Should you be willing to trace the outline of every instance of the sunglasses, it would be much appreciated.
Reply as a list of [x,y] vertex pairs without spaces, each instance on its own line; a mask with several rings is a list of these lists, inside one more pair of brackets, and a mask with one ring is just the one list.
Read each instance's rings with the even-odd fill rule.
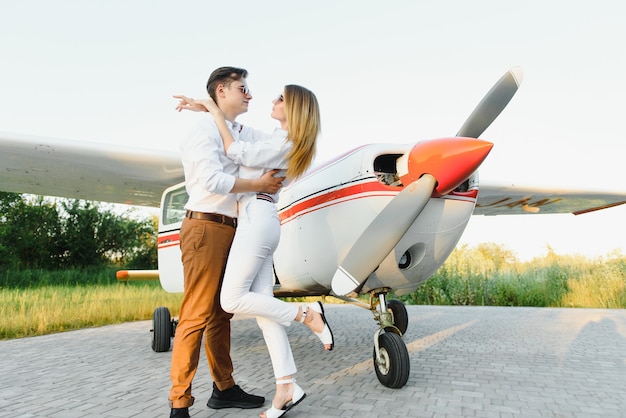
[[274,100],[275,103],[278,103],[284,101],[284,97],[283,94],[279,94]]
[[250,93],[250,89],[247,86],[243,85],[241,86],[237,86],[237,88],[239,88],[244,95],[248,95]]

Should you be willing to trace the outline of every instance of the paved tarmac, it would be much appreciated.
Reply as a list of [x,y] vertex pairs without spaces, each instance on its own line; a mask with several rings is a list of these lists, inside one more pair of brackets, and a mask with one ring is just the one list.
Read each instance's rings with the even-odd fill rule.
[[[325,353],[319,341],[303,326],[294,323],[288,330],[299,369],[298,382],[309,395],[287,417],[568,417],[626,417],[626,310],[408,306],[409,327],[404,337],[410,356],[410,378],[402,389],[388,389],[378,382],[372,364],[373,339],[375,324],[369,312],[355,306],[326,304],[326,312],[336,337],[336,349]],[[171,352],[155,353],[150,348],[150,320],[45,336],[0,342],[0,417],[106,418],[111,417],[151,418],[170,416],[167,401]],[[236,368],[235,378],[245,390],[271,398],[273,394],[273,378],[265,345],[253,318],[236,318],[233,323],[232,354]],[[212,384],[204,355],[194,382],[195,405],[190,409],[192,417],[255,417],[263,410],[212,410],[206,407]]]

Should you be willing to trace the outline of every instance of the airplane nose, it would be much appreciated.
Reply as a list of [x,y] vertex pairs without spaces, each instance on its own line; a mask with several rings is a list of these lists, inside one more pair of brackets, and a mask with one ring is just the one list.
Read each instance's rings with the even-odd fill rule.
[[424,141],[416,144],[409,153],[407,163],[408,173],[401,177],[403,184],[407,185],[417,180],[424,174],[430,174],[438,181],[433,193],[434,197],[445,195],[451,192],[469,177],[482,163],[493,147],[493,143],[476,138],[454,137]]

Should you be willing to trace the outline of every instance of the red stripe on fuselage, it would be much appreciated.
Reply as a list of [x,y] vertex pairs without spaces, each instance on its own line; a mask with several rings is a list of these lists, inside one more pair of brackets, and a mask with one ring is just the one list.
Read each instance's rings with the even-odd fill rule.
[[300,202],[293,204],[289,207],[279,211],[279,217],[282,224],[286,223],[290,218],[294,218],[347,200],[351,200],[367,196],[383,196],[387,195],[391,192],[395,194],[398,193],[399,189],[386,186],[374,180],[372,181],[349,185],[345,187],[332,190],[328,190],[311,196]]
[[[342,202],[363,198],[379,196],[393,196],[400,192],[403,188],[387,186],[375,180],[349,185],[345,187],[318,193],[307,198],[284,209],[279,211],[280,224],[284,224],[298,217]],[[450,198],[457,199],[461,196],[463,200],[475,201],[478,190],[474,189],[466,192],[453,192],[440,198]]]
[[170,233],[166,233],[159,236],[157,241],[158,245],[158,249],[168,248],[172,246],[178,246],[180,243],[180,234],[178,230]]

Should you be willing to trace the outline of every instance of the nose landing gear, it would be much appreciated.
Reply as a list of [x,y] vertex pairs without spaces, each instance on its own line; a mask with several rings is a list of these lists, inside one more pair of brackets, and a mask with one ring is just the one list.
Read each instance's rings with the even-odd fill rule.
[[402,338],[408,326],[408,316],[405,306],[398,300],[386,300],[387,288],[370,292],[370,303],[366,304],[355,299],[339,298],[348,302],[370,310],[379,327],[374,336],[373,362],[377,378],[384,386],[391,388],[401,388],[407,383],[410,372],[410,361],[407,348]]
[[[374,340],[373,361],[376,374],[379,381],[385,386],[391,388],[402,388],[408,380],[410,369],[410,363],[408,351],[402,337],[408,326],[408,317],[405,306],[399,301],[393,299],[387,303],[386,293],[375,293],[371,299],[372,314],[379,324],[379,330],[375,333]],[[379,303],[374,303],[377,298]]]

